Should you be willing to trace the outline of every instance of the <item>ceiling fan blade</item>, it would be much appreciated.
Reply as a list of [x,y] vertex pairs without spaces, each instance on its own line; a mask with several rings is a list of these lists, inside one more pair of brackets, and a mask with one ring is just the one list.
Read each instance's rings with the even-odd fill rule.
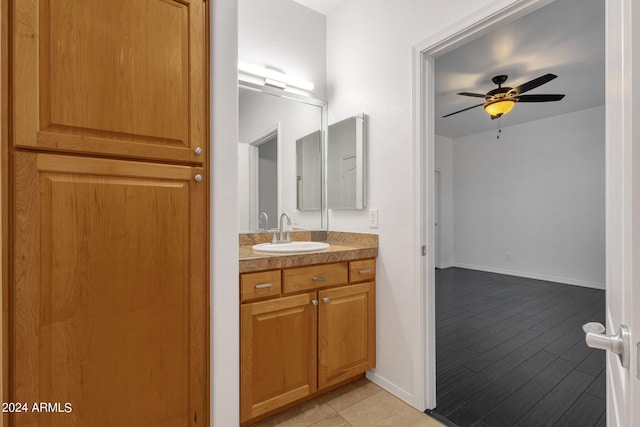
[[484,98],[487,96],[483,94],[472,93],[466,92],[462,92],[457,94],[460,95],[474,97]]
[[533,89],[546,83],[558,77],[555,75],[549,73],[532,80],[510,90],[508,93],[509,96],[515,96]]
[[458,111],[442,116],[442,118],[445,118],[468,110],[484,105],[484,103],[480,103],[482,104],[475,105]]
[[543,102],[558,101],[564,98],[565,94],[538,94],[534,95],[522,95],[517,97],[519,102]]

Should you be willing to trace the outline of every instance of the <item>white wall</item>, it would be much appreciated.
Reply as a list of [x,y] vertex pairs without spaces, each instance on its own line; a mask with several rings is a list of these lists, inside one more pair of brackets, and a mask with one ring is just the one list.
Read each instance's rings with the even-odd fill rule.
[[438,268],[446,268],[454,265],[454,252],[453,239],[454,234],[453,211],[453,172],[454,168],[453,149],[454,140],[436,134],[435,143],[435,169],[440,172],[440,187],[438,192],[439,196],[439,217],[438,221],[439,233],[438,243],[436,241],[436,249],[438,252]]
[[367,211],[332,211],[329,220],[329,229],[343,231],[378,232],[380,236],[377,277],[377,367],[370,378],[407,402],[420,407],[422,362],[419,342],[421,322],[421,292],[415,254],[419,251],[414,241],[420,230],[415,229],[414,160],[412,137],[412,46],[494,2],[490,0],[460,0],[445,2],[430,0],[348,0],[327,16],[327,90],[329,106],[329,123],[364,111],[368,116],[368,198],[367,207],[379,208],[379,229],[369,229]]
[[605,116],[603,106],[515,126],[503,128],[499,141],[494,131],[464,137],[454,140],[454,249],[456,266],[498,272],[605,289],[605,205],[604,156]]
[[234,179],[237,175],[237,108],[238,102],[237,79],[237,4],[235,0],[212,0],[210,4],[211,41],[210,60],[211,73],[210,80],[210,141],[211,147],[210,162],[210,300],[210,409],[212,426],[239,426],[239,315],[238,268],[237,200],[237,184]]
[[313,82],[315,87],[311,94],[314,98],[326,99],[326,20],[325,16],[290,0],[238,0],[238,39],[239,59],[254,64],[273,67],[293,76]]

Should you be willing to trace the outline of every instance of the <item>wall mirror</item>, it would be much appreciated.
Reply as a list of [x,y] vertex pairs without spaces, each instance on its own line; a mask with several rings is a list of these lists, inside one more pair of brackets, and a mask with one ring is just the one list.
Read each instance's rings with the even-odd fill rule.
[[243,82],[239,84],[238,196],[239,232],[255,232],[277,228],[280,214],[285,211],[291,216],[293,228],[310,230],[327,229],[327,220],[323,160],[326,146],[327,106],[325,101],[284,92],[279,89]]
[[327,183],[328,209],[364,209],[366,205],[365,177],[366,121],[366,114],[358,114],[328,126],[327,157]]

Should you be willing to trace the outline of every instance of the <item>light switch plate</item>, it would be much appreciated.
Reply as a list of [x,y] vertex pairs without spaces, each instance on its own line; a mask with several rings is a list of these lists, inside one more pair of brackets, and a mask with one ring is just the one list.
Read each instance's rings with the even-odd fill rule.
[[378,209],[376,208],[373,208],[369,209],[369,228],[378,228]]

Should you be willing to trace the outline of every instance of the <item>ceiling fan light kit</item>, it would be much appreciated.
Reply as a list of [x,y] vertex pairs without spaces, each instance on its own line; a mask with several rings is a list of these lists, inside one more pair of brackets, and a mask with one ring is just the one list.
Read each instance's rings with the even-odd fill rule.
[[486,102],[469,107],[443,116],[443,118],[451,116],[477,107],[482,106],[492,119],[498,118],[511,111],[517,102],[548,102],[561,100],[565,95],[557,94],[521,95],[524,93],[548,82],[556,78],[557,76],[549,73],[532,80],[514,88],[506,87],[502,87],[502,84],[507,81],[508,75],[499,75],[492,78],[493,83],[499,87],[484,94],[465,92],[458,93],[458,95],[474,97],[480,98],[484,98]]
[[514,107],[516,101],[512,99],[507,99],[505,100],[499,100],[491,102],[486,103],[484,106],[485,111],[490,115],[492,119],[498,118],[507,113]]

